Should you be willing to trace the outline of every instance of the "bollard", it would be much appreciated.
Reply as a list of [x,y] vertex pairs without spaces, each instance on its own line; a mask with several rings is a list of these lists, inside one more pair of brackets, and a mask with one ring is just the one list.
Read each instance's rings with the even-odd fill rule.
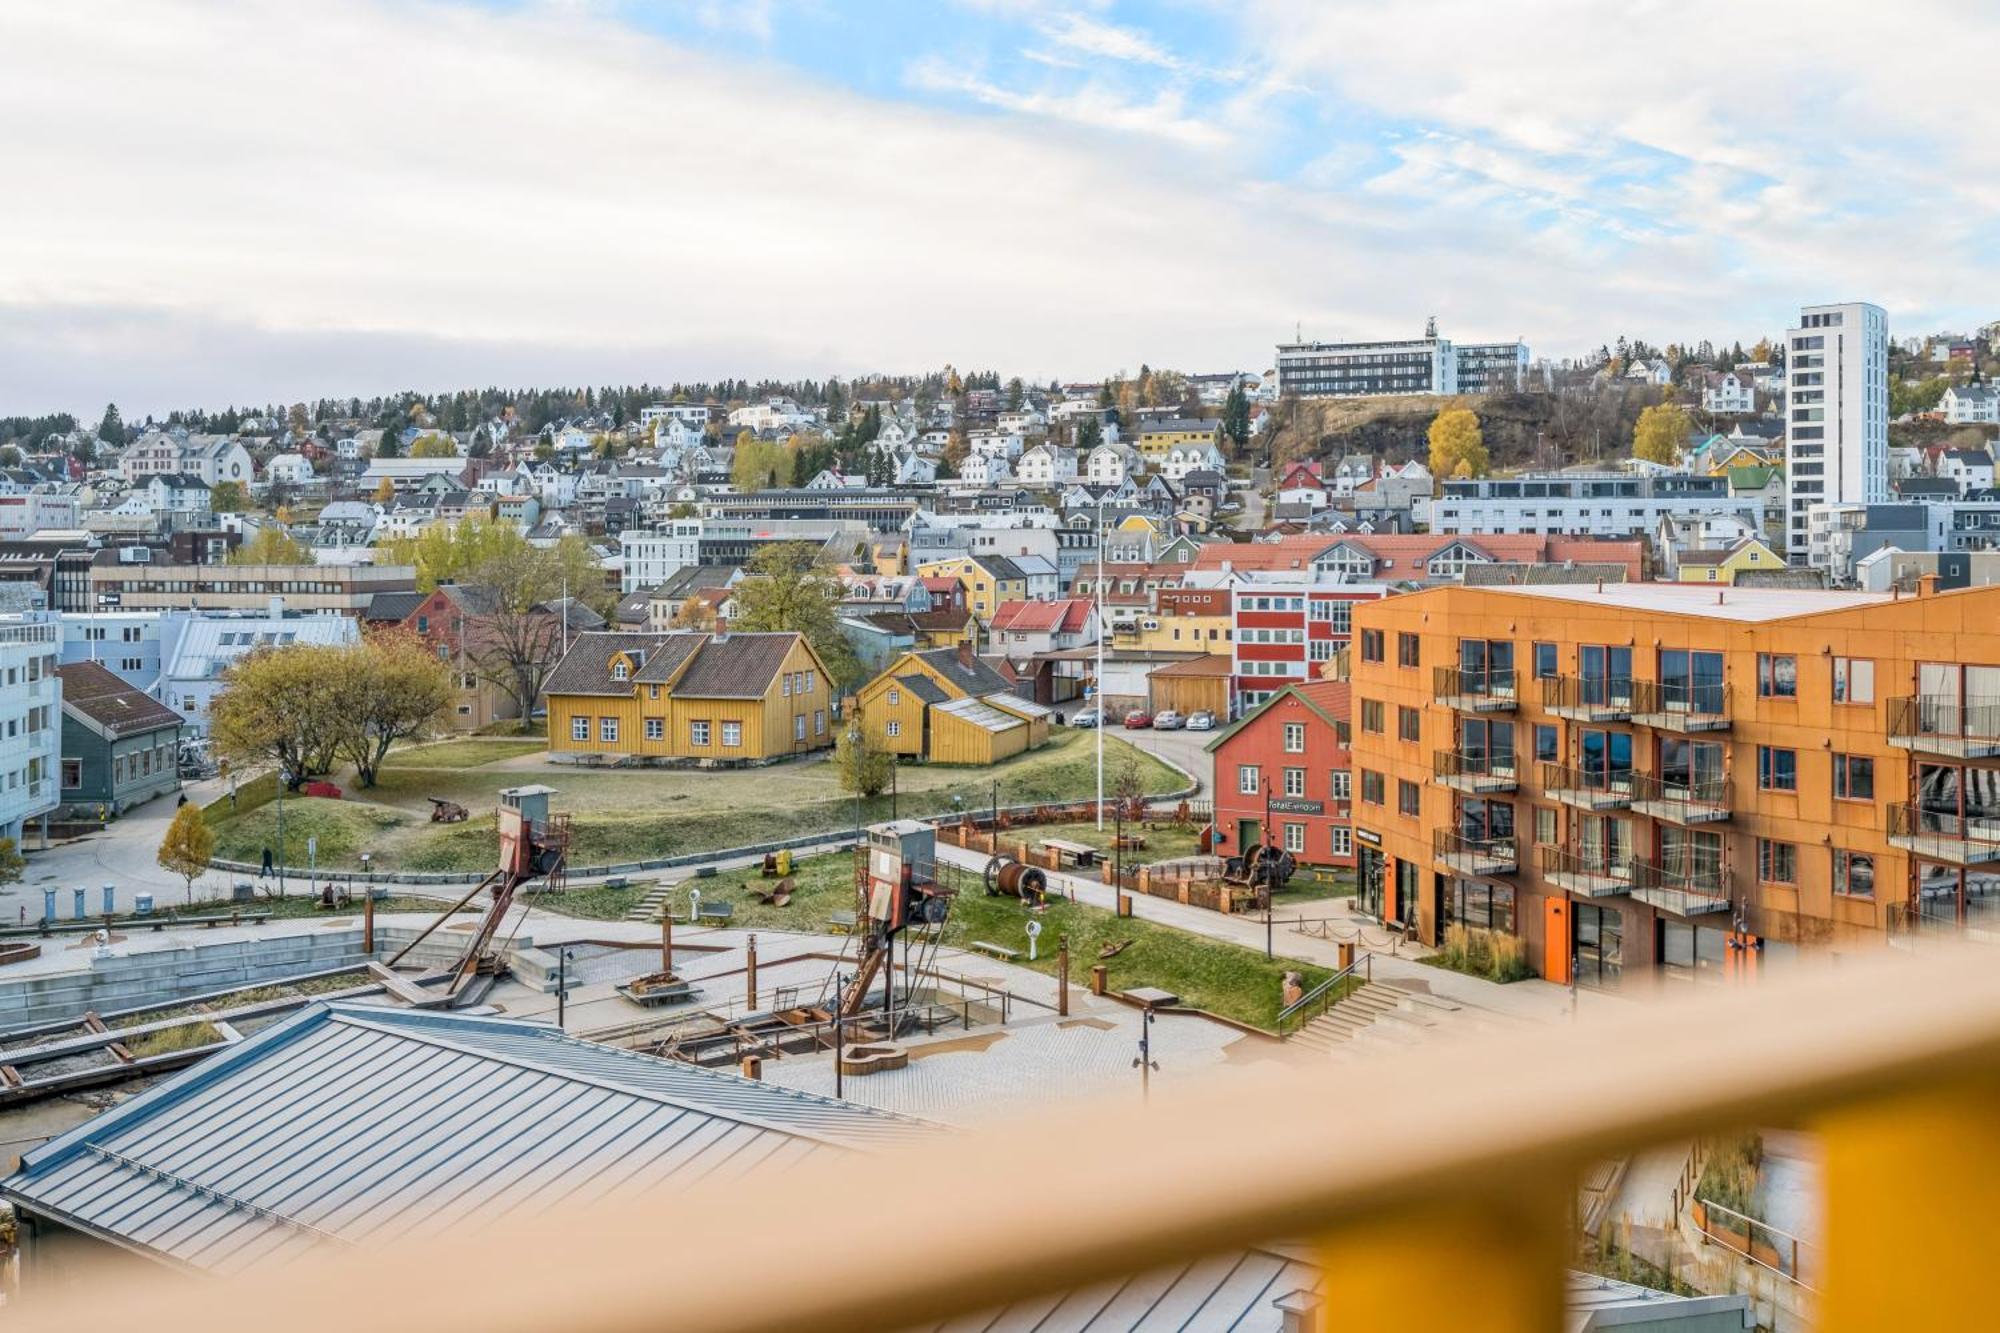
[[661,972],[666,973],[672,972],[672,911],[663,909],[661,917]]
[[364,889],[363,914],[363,935],[362,950],[364,954],[373,956],[374,950],[374,894],[371,886]]
[[56,920],[56,889],[44,889],[44,898],[43,921],[49,923]]
[[1106,995],[1108,988],[1108,968],[1102,964],[1094,964],[1090,970],[1090,992],[1097,997]]
[[1133,904],[1131,895],[1122,889],[1118,892],[1116,916],[1120,918],[1129,918],[1133,916]]
[[1337,943],[1337,954],[1339,969],[1344,970],[1352,968],[1355,962],[1356,944],[1352,941],[1345,941]]
[[754,933],[749,936],[746,957],[746,1003],[754,1010],[757,994],[757,958],[756,937]]
[[104,914],[109,915],[115,914],[115,885],[109,883],[102,885],[102,909]]
[[73,917],[79,921],[84,919],[86,912],[86,891],[83,887],[73,888]]
[[1069,1012],[1069,981],[1070,959],[1067,936],[1059,937],[1057,961],[1057,997],[1058,1015],[1066,1017]]

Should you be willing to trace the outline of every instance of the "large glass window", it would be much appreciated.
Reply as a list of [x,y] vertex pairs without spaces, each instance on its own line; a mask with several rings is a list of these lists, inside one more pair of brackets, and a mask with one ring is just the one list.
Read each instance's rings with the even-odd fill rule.
[[1789,748],[1758,746],[1759,787],[1766,791],[1795,792],[1797,788],[1797,752]]
[[1584,729],[1579,734],[1579,756],[1584,786],[1596,788],[1611,788],[1622,784],[1628,779],[1632,768],[1632,737],[1630,733],[1608,731],[1600,729]]
[[1834,891],[1845,896],[1867,898],[1874,897],[1874,860],[1870,854],[1840,850],[1835,853],[1835,872]]
[[1379,920],[1385,918],[1386,857],[1380,849],[1363,844],[1356,848],[1357,878],[1357,906],[1365,914]]
[[1472,880],[1452,879],[1449,884],[1445,899],[1447,923],[1511,934],[1515,931],[1515,894],[1512,886]]
[[1703,983],[1723,982],[1727,945],[1727,932],[1721,928],[1660,920],[1657,956],[1664,980]]
[[1575,906],[1575,950],[1577,981],[1581,985],[1606,988],[1616,988],[1622,975],[1623,921],[1619,909],[1579,901]]
[[1793,655],[1759,654],[1757,660],[1757,692],[1760,697],[1775,698],[1795,698],[1797,694],[1797,662]]
[[1836,657],[1833,661],[1833,702],[1840,704],[1872,705],[1874,699],[1874,661],[1867,659]]
[[1834,754],[1833,761],[1834,797],[1843,800],[1872,801],[1874,794],[1872,757],[1846,754]]
[[1582,682],[1582,702],[1588,705],[1610,705],[1629,701],[1632,659],[1630,646],[1610,646],[1584,645],[1579,648],[1579,672]]
[[1550,642],[1537,642],[1532,645],[1534,675],[1539,679],[1555,678],[1558,673],[1558,655],[1557,644]]
[[1723,655],[1718,652],[1662,649],[1658,658],[1662,701],[1665,707],[1704,714],[1720,714],[1723,710]]

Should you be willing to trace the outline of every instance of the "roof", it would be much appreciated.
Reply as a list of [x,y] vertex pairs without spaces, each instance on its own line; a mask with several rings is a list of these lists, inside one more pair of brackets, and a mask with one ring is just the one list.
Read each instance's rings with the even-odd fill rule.
[[918,672],[914,672],[895,677],[896,682],[925,702],[931,704],[938,704],[946,701],[949,697],[933,679]]
[[1738,1294],[1685,1297],[1589,1273],[1571,1271],[1567,1274],[1563,1333],[1592,1333],[1634,1324],[1654,1333],[1669,1333],[1681,1320],[1702,1321],[1697,1327],[1712,1327],[1714,1315],[1734,1316],[1728,1326],[1736,1327],[1749,1306],[1749,1296]]
[[62,683],[61,695],[63,710],[92,724],[111,739],[176,726],[182,722],[181,714],[116,675],[100,663],[87,661],[56,667],[56,673]]
[[1288,1246],[1271,1246],[1194,1260],[1056,1295],[1028,1297],[1000,1309],[980,1312],[970,1319],[930,1327],[937,1330],[975,1328],[994,1333],[1164,1333],[1281,1333],[1286,1316],[1273,1302],[1297,1292],[1319,1290],[1323,1278],[1308,1254]]
[[533,1022],[318,1003],[27,1154],[0,1193],[35,1212],[181,1266],[221,1275],[286,1261],[319,1247],[478,1224],[508,1210],[659,1188],[666,1181],[785,1166],[830,1151],[883,1149],[931,1132],[923,1122],[694,1066],[582,1041]]
[[1004,732],[1022,724],[1024,719],[1011,713],[989,705],[983,697],[969,696],[933,706],[933,711],[951,716],[992,733]]
[[970,666],[962,662],[958,648],[948,647],[913,654],[965,694],[976,697],[1010,690],[1010,685],[1000,674],[975,656]]
[[[672,688],[676,695],[707,698],[758,698],[767,693],[799,635],[793,632],[707,634],[699,631],[652,633],[591,631],[578,636],[545,685],[545,694],[627,696],[636,683],[664,683],[681,671]],[[611,673],[612,660],[622,652],[638,661],[628,681],[615,680]],[[691,656],[695,660],[680,671]]]
[[378,592],[373,595],[362,618],[373,623],[400,623],[417,609],[431,594],[415,591],[400,591],[395,592]]
[[[1714,586],[1648,582],[1603,585],[1528,585],[1495,587],[1483,590],[1505,596],[1534,597],[1578,603],[1595,603],[1646,613],[1674,614],[1751,623],[1761,623],[1811,615],[1861,609],[1893,601],[1891,593],[1775,588],[1718,588]],[[1447,590],[1430,590],[1412,595],[1431,596]]]
[[796,631],[772,632],[734,632],[706,637],[693,662],[673,689],[677,695],[708,698],[760,698],[767,692],[793,647],[803,639]]
[[1350,687],[1347,681],[1310,680],[1278,690],[1251,712],[1216,734],[1203,748],[1211,753],[1264,714],[1288,698],[1296,698],[1330,726],[1338,727],[1347,723],[1351,715]]
[[1208,677],[1227,678],[1232,672],[1232,661],[1228,654],[1206,654],[1158,667],[1148,674],[1152,677]]
[[994,611],[990,627],[993,631],[1068,633],[1079,633],[1085,628],[1092,612],[1092,603],[1087,599],[1073,598],[1050,601],[1030,601],[1012,600],[1001,603]]

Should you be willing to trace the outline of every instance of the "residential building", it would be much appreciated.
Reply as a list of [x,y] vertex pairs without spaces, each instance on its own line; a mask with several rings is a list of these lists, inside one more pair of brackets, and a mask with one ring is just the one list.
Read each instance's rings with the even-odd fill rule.
[[997,607],[989,625],[989,650],[1015,657],[1068,649],[1095,643],[1099,636],[1099,621],[1094,603],[1088,599],[1071,598],[1054,600],[1007,601]]
[[1454,345],[1456,392],[1471,395],[1484,395],[1518,392],[1529,386],[1530,353],[1525,341],[1516,340],[1509,342],[1485,343],[1462,343]]
[[1134,428],[1132,442],[1140,456],[1152,467],[1164,469],[1173,451],[1181,449],[1183,460],[1190,465],[1181,468],[1181,475],[1197,467],[1219,469],[1224,465],[1219,448],[1221,424],[1219,419],[1167,418],[1153,421],[1142,421]]
[[1727,477],[1670,473],[1648,476],[1625,473],[1555,473],[1506,478],[1444,480],[1431,507],[1430,528],[1434,534],[1539,534],[1612,537],[1648,535],[1669,515],[1731,513],[1761,529],[1763,518],[1762,501],[1732,496]]
[[1702,388],[1704,410],[1715,415],[1745,415],[1756,411],[1754,379],[1749,374],[1731,371],[1708,374]]
[[803,635],[794,632],[714,633],[685,631],[664,634],[601,632],[579,634],[545,684],[551,757],[594,763],[610,759],[734,766],[770,762],[832,746],[836,696],[831,677]]
[[1614,988],[1637,972],[1697,981],[1784,964],[1801,944],[1856,950],[1910,930],[1990,929],[2000,906],[1989,864],[2000,857],[2000,798],[1994,797],[2000,726],[1989,700],[2000,696],[2000,587],[1915,595],[1637,584],[1429,589],[1359,607],[1352,675],[1359,905],[1434,942],[1453,923],[1519,936],[1536,971],[1553,981]]
[[1948,386],[1940,401],[1939,408],[1947,424],[1956,425],[2000,424],[2000,393],[1983,383]]
[[982,555],[919,563],[917,573],[926,578],[949,576],[956,579],[964,588],[966,605],[974,616],[983,622],[990,621],[997,607],[1004,602],[1028,599],[1027,575],[1010,559],[999,555]]
[[702,520],[671,520],[653,529],[627,529],[619,534],[621,592],[628,593],[664,584],[682,570],[703,563],[701,548],[703,525]]
[[1759,536],[1745,536],[1730,546],[1687,549],[1679,553],[1675,573],[1676,580],[1683,583],[1702,583],[1712,585],[1733,585],[1740,574],[1785,569],[1787,563]]
[[960,764],[987,765],[1046,743],[1052,709],[1017,695],[1014,685],[966,646],[902,654],[855,693],[856,716],[843,725],[859,725],[872,749],[891,752],[902,758]]
[[1215,852],[1223,856],[1240,856],[1259,843],[1291,853],[1302,865],[1349,866],[1354,864],[1351,821],[1350,702],[1348,682],[1316,680],[1285,687],[1209,741],[1204,749],[1213,756]]
[[1880,504],[1888,502],[1888,340],[1885,311],[1871,304],[1849,303],[1804,308],[1799,325],[1787,333],[1788,367],[1786,455],[1788,555],[1822,564],[1824,553],[1815,558],[1808,544],[1808,511],[1814,504]]
[[260,649],[299,644],[343,646],[359,642],[361,630],[359,617],[335,613],[290,614],[275,606],[265,614],[197,615],[168,615],[162,619],[161,667],[158,682],[148,692],[182,715],[187,734],[205,735],[209,728],[211,703],[224,687],[227,670],[245,656]]
[[57,674],[58,628],[54,615],[43,610],[0,615],[0,837],[10,837],[20,847],[27,824],[44,819],[58,805],[56,770],[60,752],[61,685]]
[[282,598],[286,609],[303,612],[330,611],[357,617],[365,612],[376,593],[415,589],[415,570],[409,566],[358,564],[336,565],[264,565],[153,563],[150,547],[119,547],[97,551],[90,570],[90,589],[95,606],[108,610],[265,610],[273,598]]
[[62,612],[58,617],[60,640],[60,663],[98,663],[132,686],[150,693],[158,688],[161,677],[163,640],[178,633],[178,628],[167,629],[167,622],[192,618],[188,612]]
[[113,819],[136,805],[179,790],[178,743],[183,724],[180,714],[96,662],[85,661],[54,668],[61,683],[62,713],[58,819],[64,822]]
[[1458,362],[1449,340],[1436,336],[1434,329],[1426,338],[1361,342],[1302,342],[1277,346],[1276,361],[1280,394],[1307,397],[1394,395],[1409,394],[1452,394],[1458,392]]

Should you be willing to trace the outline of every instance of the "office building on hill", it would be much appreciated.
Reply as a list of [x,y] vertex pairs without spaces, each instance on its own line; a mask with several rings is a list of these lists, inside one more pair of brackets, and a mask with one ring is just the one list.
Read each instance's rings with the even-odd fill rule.
[[1787,333],[1786,533],[1788,555],[1823,565],[1825,552],[1812,550],[1807,511],[1819,504],[1882,504],[1890,501],[1888,451],[1888,339],[1885,311],[1869,303],[1806,306],[1797,327]]

